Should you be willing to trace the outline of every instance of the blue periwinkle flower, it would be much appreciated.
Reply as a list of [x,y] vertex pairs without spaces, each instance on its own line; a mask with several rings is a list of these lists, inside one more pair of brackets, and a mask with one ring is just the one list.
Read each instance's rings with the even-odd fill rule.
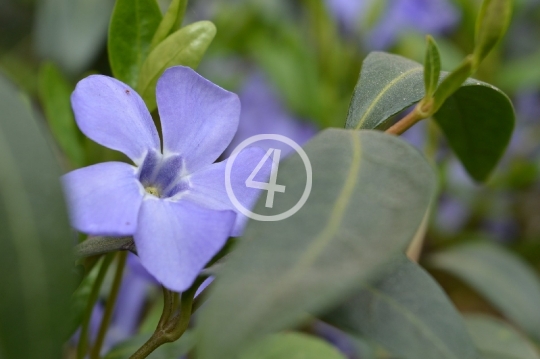
[[[225,187],[225,162],[214,163],[230,143],[237,129],[240,112],[240,101],[236,95],[217,86],[186,67],[177,66],[166,70],[157,83],[156,94],[162,129],[163,147],[151,116],[140,96],[126,84],[106,76],[92,75],[79,82],[72,96],[72,104],[78,126],[84,134],[99,144],[126,154],[137,166],[119,162],[107,162],[75,170],[64,176],[63,180],[67,194],[73,226],[81,232],[93,235],[114,236],[133,236],[141,262],[148,272],[170,290],[183,291],[189,288],[200,271],[221,248],[229,237],[240,235],[247,219],[234,208],[227,195]],[[235,162],[231,177],[231,184],[239,201],[247,208],[253,206],[260,190],[245,187],[245,181],[264,155],[264,151],[254,146],[241,151]],[[269,167],[264,165],[259,175],[264,176]]]

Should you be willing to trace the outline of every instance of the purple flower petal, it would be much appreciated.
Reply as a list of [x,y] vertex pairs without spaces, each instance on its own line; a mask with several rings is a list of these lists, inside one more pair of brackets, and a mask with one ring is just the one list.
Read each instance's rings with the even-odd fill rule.
[[73,171],[63,176],[62,180],[66,191],[72,224],[78,231],[93,235],[99,235],[118,236],[131,235],[136,232],[138,214],[144,191],[137,178],[136,168],[128,164],[117,162],[107,162],[83,168]]
[[[231,236],[240,236],[248,220],[248,218],[237,210],[230,200],[226,191],[225,182],[225,169],[228,159],[210,166],[193,174],[189,177],[190,185],[190,189],[181,195],[181,199],[189,200],[207,208],[218,210],[234,210],[237,214],[235,223]],[[232,167],[231,174],[231,187],[239,202],[247,209],[252,209],[261,193],[261,190],[247,187],[245,183],[248,178],[265,155],[265,151],[257,147],[248,147],[238,154]],[[261,182],[268,182],[269,175],[271,170],[271,160],[269,158],[257,173],[254,180]]]
[[160,150],[160,142],[158,134],[152,119],[141,97],[127,85],[113,78],[100,75],[94,75],[81,80],[77,85],[71,97],[72,106],[78,126],[85,135],[103,146],[123,152],[137,164],[141,163],[146,152],[150,149]]
[[214,162],[222,153],[231,141],[237,129],[240,112],[240,103],[237,95],[223,89],[207,80],[188,67],[178,66],[167,69],[159,80],[156,91],[158,108],[160,115],[164,142],[163,151],[164,155],[170,152],[180,154],[185,160],[185,165],[188,172],[192,173]]
[[206,209],[186,201],[175,202],[147,197],[143,203],[139,218],[139,227],[134,237],[140,259],[147,270],[166,287],[175,291],[184,291],[190,287],[198,274],[210,260],[222,247],[228,238],[235,219],[235,213],[231,211],[218,211]]

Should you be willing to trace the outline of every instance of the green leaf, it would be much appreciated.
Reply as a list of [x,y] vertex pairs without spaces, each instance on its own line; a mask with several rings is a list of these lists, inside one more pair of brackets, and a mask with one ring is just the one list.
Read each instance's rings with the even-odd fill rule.
[[166,38],[180,27],[185,14],[186,9],[188,0],[173,0],[170,5],[154,35],[152,39],[151,46],[151,50],[153,49]]
[[135,247],[132,237],[115,237],[95,236],[91,236],[82,242],[75,247],[75,253],[78,258],[88,257],[105,254],[116,251],[129,250],[133,251]]
[[109,28],[108,49],[110,66],[116,78],[134,88],[138,85],[139,75],[144,62],[150,50],[152,39],[162,19],[162,16],[158,5],[155,0],[117,0],[112,16]]
[[444,77],[437,89],[434,95],[434,100],[433,107],[430,113],[432,114],[437,112],[445,102],[449,98],[460,88],[473,72],[473,61],[471,57],[467,57],[457,68]]
[[74,332],[81,324],[83,319],[84,313],[87,307],[87,304],[91,294],[92,288],[95,282],[99,272],[99,269],[103,260],[101,257],[100,260],[93,267],[90,271],[84,278],[75,291],[72,296],[71,305],[71,312],[72,324],[70,332]]
[[486,181],[502,156],[510,140],[514,126],[515,116],[511,101],[503,92],[493,86],[469,78],[453,96],[448,99],[434,116],[436,121],[445,135],[450,145],[459,158],[470,175],[477,181]]
[[37,10],[34,34],[34,42],[37,52],[41,57],[52,60],[60,65],[62,69],[72,74],[76,74],[82,71],[98,56],[103,43],[106,39],[107,28],[112,10],[114,5],[114,1],[102,0],[38,0],[37,5]]
[[480,242],[454,247],[444,252],[438,253],[429,257],[429,263],[437,268],[451,273],[461,279],[484,296],[509,319],[519,325],[538,340],[540,336],[540,312],[537,307],[540,302],[540,281],[533,270],[518,257],[510,253],[499,246],[489,242]]
[[[356,131],[329,129],[322,132],[304,147],[314,173],[311,194],[303,207],[291,217],[275,222],[255,221],[249,222],[244,236],[223,267],[210,294],[209,301],[202,311],[199,323],[200,338],[197,349],[202,359],[216,358],[231,359],[246,345],[268,333],[295,326],[305,320],[308,312],[317,313],[335,304],[343,295],[356,288],[374,275],[397,254],[403,252],[415,234],[433,197],[436,185],[433,170],[418,152],[399,138],[376,131]],[[278,184],[286,186],[286,193],[276,195],[272,209],[265,207],[265,198],[261,198],[253,212],[264,215],[274,215],[282,213],[296,205],[304,192],[306,183],[306,171],[299,155],[295,154],[280,164]]]
[[383,276],[373,283],[364,283],[361,290],[325,317],[328,322],[348,332],[375,340],[396,357],[404,359],[476,359],[475,345],[467,334],[462,318],[444,292],[430,275],[418,265],[401,255]]
[[[444,104],[434,116],[452,147],[472,177],[479,181],[484,181],[496,165],[510,140],[515,118],[513,107],[507,96],[495,87],[474,79],[467,79],[461,86]],[[366,129],[382,128],[391,117],[421,100],[424,96],[423,68],[420,64],[396,55],[374,52],[369,55],[364,62],[359,81],[355,89],[349,110],[346,128]],[[451,86],[445,88],[439,87],[435,95],[445,93]],[[444,79],[449,73],[443,72],[441,78]],[[450,86],[454,81],[446,83]]]
[[39,75],[39,97],[45,113],[48,124],[55,139],[70,161],[75,167],[82,167],[85,163],[85,155],[80,132],[76,124],[71,107],[70,96],[72,91],[72,87],[64,77],[59,69],[52,63],[46,63],[41,67]]
[[25,358],[56,359],[61,357],[63,343],[69,334],[70,319],[66,312],[75,283],[75,276],[73,270],[74,259],[71,252],[71,246],[74,236],[70,228],[59,178],[61,173],[45,134],[35,118],[28,104],[4,79],[0,77],[0,156],[0,271],[3,275],[0,281],[0,350],[3,358]]
[[513,0],[484,0],[477,19],[476,30],[476,34],[474,54],[476,66],[482,61],[505,34],[509,26],[512,13]]
[[505,322],[495,318],[485,315],[466,315],[465,321],[468,331],[471,335],[481,355],[481,359],[540,359],[540,356],[530,341],[511,326]]
[[441,61],[439,51],[437,45],[435,41],[432,36],[427,35],[427,47],[425,56],[424,67],[424,74],[425,92],[427,97],[430,97],[434,94],[438,84],[441,70]]
[[215,26],[209,21],[200,21],[187,26],[177,31],[168,37],[153,50],[145,61],[141,70],[138,86],[138,92],[144,99],[150,111],[153,111],[156,107],[155,90],[158,79],[165,70],[170,67],[180,65],[196,68],[201,60],[206,50],[215,36],[216,30]]
[[272,335],[263,339],[252,346],[240,355],[238,359],[345,359],[345,357],[334,347],[320,339],[301,333],[290,332]]
[[346,128],[355,129],[375,129],[384,126],[386,121],[396,114],[421,100],[425,96],[423,77],[423,67],[418,63],[399,56],[381,52],[372,52],[366,58],[363,63],[360,76],[352,97],[347,118]]
[[[161,346],[153,352],[146,358],[151,359],[175,359],[180,358],[187,354],[193,347],[195,342],[194,334],[190,331],[186,331],[179,340]],[[151,334],[140,334],[125,341],[117,345],[110,351],[107,354],[103,359],[128,359],[150,338]]]

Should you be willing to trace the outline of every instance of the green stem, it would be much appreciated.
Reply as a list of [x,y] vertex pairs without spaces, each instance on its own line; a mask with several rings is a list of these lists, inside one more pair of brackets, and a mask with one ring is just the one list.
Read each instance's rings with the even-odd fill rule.
[[99,359],[102,346],[109,326],[112,318],[113,311],[115,306],[122,280],[127,256],[127,252],[118,252],[118,261],[115,275],[105,310],[96,340],[90,354],[90,359]]
[[98,275],[94,284],[91,291],[85,312],[83,318],[77,352],[77,359],[84,359],[87,352],[88,342],[89,325],[92,313],[96,302],[98,298],[100,289],[108,269],[111,263],[114,258],[114,254],[112,253],[105,256],[99,270]]
[[[188,290],[182,293],[180,301],[180,311],[166,322],[162,323],[162,319],[167,316],[166,312],[169,312],[169,317],[173,310],[169,311],[167,301],[172,300],[168,293],[164,298],[166,302],[164,308],[160,322],[156,331],[149,340],[130,357],[130,359],[144,359],[160,346],[166,343],[178,340],[185,332],[188,328],[191,316],[194,296],[198,288],[207,277],[200,277],[195,282]],[[172,296],[173,302],[174,304],[174,296]]]
[[163,329],[168,322],[173,312],[175,307],[175,303],[177,299],[177,294],[169,290],[162,286],[163,291],[164,303],[163,311],[158,324],[157,329]]

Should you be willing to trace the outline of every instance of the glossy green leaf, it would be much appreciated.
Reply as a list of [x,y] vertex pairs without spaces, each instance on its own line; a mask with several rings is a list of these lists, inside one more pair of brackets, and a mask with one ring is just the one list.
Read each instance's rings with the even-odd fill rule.
[[106,39],[107,28],[112,10],[114,5],[114,1],[106,0],[37,0],[37,7],[36,21],[34,29],[34,41],[39,55],[44,58],[53,60],[60,65],[62,69],[70,73],[78,73],[83,70],[99,55],[99,51]]
[[150,50],[150,46],[155,32],[162,20],[162,16],[156,0],[117,0],[110,23],[109,29],[108,46],[109,62],[114,75],[116,78],[134,88],[136,87],[139,79],[139,75],[143,64]]
[[69,334],[70,319],[66,312],[69,307],[71,293],[74,288],[75,276],[72,272],[74,261],[70,250],[74,236],[70,228],[59,178],[61,172],[43,129],[35,118],[29,105],[5,79],[0,78],[0,175],[0,272],[2,276],[0,283],[0,354],[3,358],[56,359],[61,357],[62,344]]
[[[180,339],[172,343],[169,343],[161,346],[153,352],[146,358],[150,359],[176,359],[181,358],[189,352],[194,347],[194,334],[188,330]],[[107,353],[107,355],[102,359],[128,359],[150,338],[151,334],[140,334],[129,339],[117,345]]]
[[[495,87],[477,80],[469,78],[461,86],[444,104],[434,116],[454,150],[472,177],[479,181],[485,180],[497,163],[509,142],[515,119],[513,107],[507,96]],[[359,81],[355,89],[349,110],[346,128],[367,129],[382,128],[392,116],[421,100],[424,96],[423,68],[420,64],[396,55],[374,52],[369,55],[364,62]],[[443,72],[441,78],[445,78],[449,73]]]
[[372,284],[370,283],[363,285],[361,290],[325,317],[330,323],[348,332],[375,340],[396,357],[404,359],[476,359],[476,352],[473,342],[467,334],[462,318],[435,280],[417,264],[400,256],[384,274]]
[[[328,129],[317,136],[304,147],[314,172],[311,194],[303,207],[291,217],[278,221],[253,221],[248,224],[244,237],[225,263],[199,319],[199,346],[197,350],[201,359],[219,358],[232,359],[244,346],[269,333],[297,325],[306,319],[307,312],[316,313],[336,304],[343,295],[353,290],[374,275],[397,254],[403,252],[415,234],[432,199],[436,185],[433,170],[418,152],[399,138],[376,131],[357,131]],[[254,211],[263,215],[274,215],[282,213],[296,205],[304,192],[306,184],[306,171],[300,156],[295,154],[280,164],[277,184],[286,186],[286,193],[275,195],[273,208],[266,208],[264,194]]]
[[46,63],[41,67],[39,77],[39,92],[40,100],[44,110],[49,127],[58,144],[73,165],[77,167],[82,167],[85,163],[85,155],[80,132],[77,127],[71,107],[70,96],[72,91],[72,87],[64,77],[59,69],[52,63]]
[[459,158],[470,175],[477,181],[486,181],[502,156],[510,140],[514,126],[515,116],[511,101],[503,92],[492,86],[475,80],[470,79],[452,96],[448,99],[434,116],[436,121],[445,135],[450,145]]
[[251,347],[240,355],[238,359],[346,359],[337,349],[321,339],[304,334],[294,332],[275,334],[263,339]]
[[438,47],[435,41],[432,36],[427,36],[427,46],[424,64],[424,75],[425,91],[426,95],[430,97],[434,94],[438,84],[441,70],[441,61],[439,52]]
[[192,68],[196,68],[201,60],[206,50],[215,36],[216,30],[215,26],[209,21],[200,21],[182,28],[171,35],[158,45],[149,55],[144,63],[140,74],[140,78],[137,89],[139,94],[143,97],[150,111],[156,108],[155,89],[158,80],[161,75],[167,68],[178,65],[188,66]]
[[509,319],[520,326],[537,339],[540,339],[540,312],[537,307],[540,302],[540,281],[535,272],[518,257],[510,253],[499,246],[489,242],[480,242],[478,243],[467,244],[452,248],[444,252],[438,253],[429,257],[429,263],[437,268],[451,273],[470,285],[474,289],[484,296]]
[[476,63],[479,64],[488,54],[504,35],[510,23],[512,12],[513,0],[484,0],[481,7],[476,26],[476,34],[474,54]]
[[173,0],[169,6],[169,7],[157,29],[152,39],[151,45],[151,49],[153,49],[167,37],[174,32],[180,27],[185,14],[186,9],[188,0]]
[[466,326],[480,353],[480,359],[540,359],[540,355],[531,342],[507,323],[495,318],[484,315],[467,315],[465,319]]

